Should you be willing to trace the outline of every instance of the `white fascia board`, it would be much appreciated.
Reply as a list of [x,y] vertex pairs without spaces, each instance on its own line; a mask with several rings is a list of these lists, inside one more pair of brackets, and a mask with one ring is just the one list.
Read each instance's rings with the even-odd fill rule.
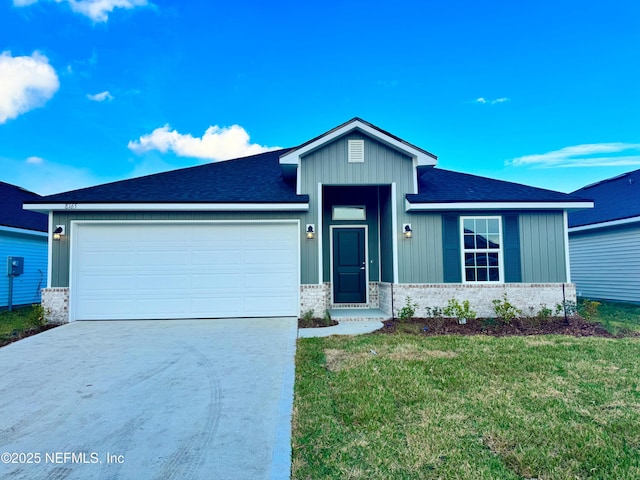
[[34,230],[19,228],[14,227],[0,226],[0,231],[5,232],[16,233],[25,235],[29,235],[43,237],[48,237],[48,232],[42,232]]
[[378,130],[358,120],[355,120],[339,129],[335,130],[300,148],[292,151],[282,156],[279,160],[280,164],[299,165],[300,157],[307,153],[316,149],[323,145],[332,141],[354,130],[358,129],[366,133],[370,136],[394,148],[403,152],[417,161],[418,166],[432,166],[436,165],[436,159],[422,151],[414,148],[392,137],[383,134]]
[[43,211],[66,211],[70,212],[77,211],[308,211],[309,207],[308,203],[195,203],[72,203],[46,204],[35,204],[25,205],[24,208],[28,210]]
[[624,219],[608,221],[593,224],[574,227],[570,227],[568,230],[569,233],[592,230],[597,229],[610,227],[621,226],[633,223],[640,222],[640,216],[637,216]]
[[594,202],[464,202],[442,203],[411,203],[405,199],[405,205],[406,211],[423,211],[446,210],[545,210],[567,210],[593,208]]

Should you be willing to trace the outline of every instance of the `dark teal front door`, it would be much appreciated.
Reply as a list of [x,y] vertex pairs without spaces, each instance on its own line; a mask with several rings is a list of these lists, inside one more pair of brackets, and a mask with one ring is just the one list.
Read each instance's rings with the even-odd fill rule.
[[334,303],[366,303],[366,285],[365,232],[365,228],[333,228],[333,277]]

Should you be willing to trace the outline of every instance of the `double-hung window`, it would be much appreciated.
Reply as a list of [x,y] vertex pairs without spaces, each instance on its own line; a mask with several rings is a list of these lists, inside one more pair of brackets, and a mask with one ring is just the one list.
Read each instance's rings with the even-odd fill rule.
[[486,216],[484,217],[461,217],[461,234],[463,270],[463,276],[464,282],[503,282],[502,228],[501,216]]

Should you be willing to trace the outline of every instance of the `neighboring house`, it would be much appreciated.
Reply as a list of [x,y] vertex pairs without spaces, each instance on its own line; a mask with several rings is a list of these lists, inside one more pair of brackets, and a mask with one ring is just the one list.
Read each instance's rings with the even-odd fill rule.
[[7,308],[9,303],[9,290],[8,257],[24,257],[23,274],[13,277],[13,288],[11,304],[15,306],[41,303],[41,289],[47,285],[47,235],[48,225],[47,216],[40,213],[24,210],[23,201],[38,201],[43,197],[10,184],[0,182],[0,308]]
[[491,300],[507,294],[511,301],[522,308],[557,305],[565,298],[575,300],[575,287],[569,283],[567,210],[592,207],[593,203],[571,195],[434,168],[437,157],[356,117],[300,146],[239,159],[202,165],[45,197],[25,207],[52,214],[51,228],[63,227],[66,233],[60,241],[52,241],[52,275],[44,298],[56,321],[100,319],[296,316],[311,309],[319,317],[329,308],[379,308],[388,314],[399,312],[409,297],[418,304],[417,316],[426,314],[426,307],[446,305],[448,298],[468,299],[480,315],[492,315]]
[[572,274],[579,296],[587,298],[633,302],[640,302],[640,169],[590,185],[578,190],[573,194],[593,199],[595,203],[594,209],[575,212],[570,214],[569,222],[570,254]]

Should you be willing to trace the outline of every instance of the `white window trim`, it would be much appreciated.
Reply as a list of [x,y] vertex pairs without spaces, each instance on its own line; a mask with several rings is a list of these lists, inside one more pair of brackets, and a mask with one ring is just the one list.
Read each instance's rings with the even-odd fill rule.
[[[504,255],[503,232],[502,216],[472,215],[470,216],[461,216],[459,219],[460,245],[461,271],[462,279],[462,283],[469,284],[504,284]],[[493,281],[487,280],[485,281],[466,281],[465,260],[465,253],[493,253],[497,251],[494,249],[465,249],[464,242],[464,219],[484,219],[489,220],[493,219],[498,220],[499,232],[499,241],[500,247],[498,251],[498,255],[499,281]]]

